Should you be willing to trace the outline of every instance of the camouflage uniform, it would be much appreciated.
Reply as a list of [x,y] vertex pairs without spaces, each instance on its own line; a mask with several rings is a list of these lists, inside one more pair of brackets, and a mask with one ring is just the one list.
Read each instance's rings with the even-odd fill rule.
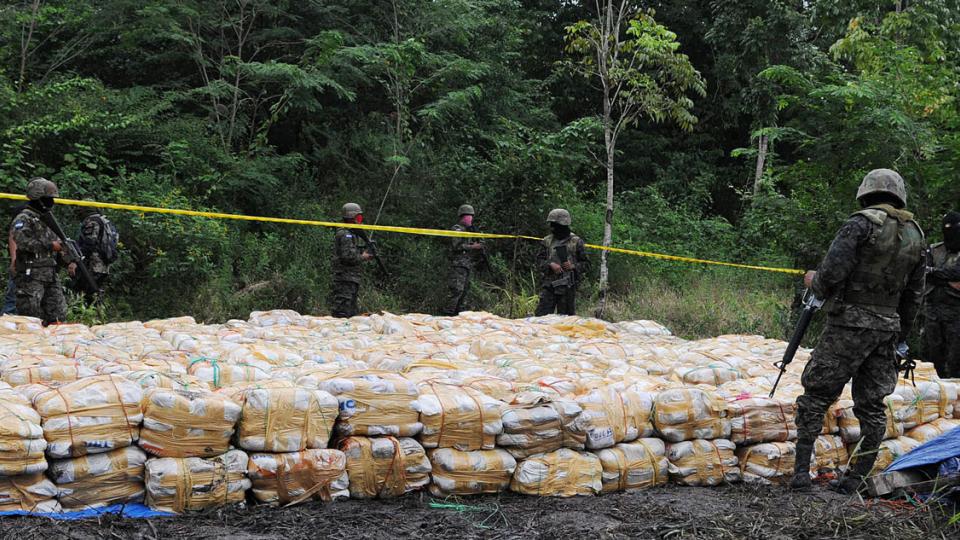
[[[99,213],[92,213],[83,218],[80,228],[80,246],[96,246],[100,244],[100,239],[103,232],[103,222]],[[83,251],[83,261],[97,285],[98,289],[102,290],[109,274],[109,265],[103,260],[103,256],[96,250],[92,250],[88,253]],[[93,292],[87,291],[89,287],[79,275],[74,278],[71,286],[74,290],[83,291],[89,302],[93,299]]]
[[363,251],[359,243],[358,235],[352,230],[345,228],[338,228],[335,233],[332,259],[333,279],[330,295],[330,309],[333,317],[348,318],[357,315],[358,311],[357,298],[362,276],[362,255]]
[[960,252],[950,252],[943,243],[932,246],[930,252],[933,271],[928,276],[924,302],[924,347],[927,358],[934,363],[938,374],[941,378],[960,378],[960,292],[948,284],[960,282]]
[[813,442],[821,431],[827,409],[840,395],[845,384],[852,378],[852,393],[855,414],[861,425],[862,437],[860,455],[852,470],[851,477],[861,478],[871,471],[885,429],[884,398],[895,390],[897,376],[896,343],[908,334],[920,305],[923,290],[924,268],[922,255],[925,244],[922,232],[908,212],[885,205],[877,205],[855,213],[838,232],[812,283],[812,291],[819,298],[826,299],[827,325],[802,375],[804,394],[797,399],[798,456],[806,456],[806,461],[797,457],[797,475],[807,473]]
[[72,262],[63,245],[64,251],[59,254],[53,251],[52,244],[59,239],[40,219],[40,214],[32,208],[28,207],[17,216],[11,226],[12,237],[17,247],[14,282],[16,287],[16,308],[18,314],[40,318],[47,324],[66,321],[66,303],[57,273],[58,265]]
[[[480,243],[479,239],[455,237],[451,239],[450,266],[448,277],[448,298],[440,314],[446,316],[455,316],[461,312],[467,292],[469,289],[471,276],[479,265],[483,258],[482,250],[474,250],[466,248],[469,244]],[[451,228],[455,231],[462,232],[472,231],[472,227],[468,228],[459,223]]]
[[[539,301],[535,312],[536,316],[545,316],[555,312],[566,315],[576,315],[575,303],[577,288],[589,266],[589,260],[586,255],[584,240],[571,232],[565,240],[555,240],[553,234],[549,235],[543,239],[538,259],[538,266],[542,274],[542,283]],[[574,265],[574,270],[559,275],[554,273],[550,267],[550,263],[563,264],[557,254],[557,247],[564,245],[567,247],[568,260]]]

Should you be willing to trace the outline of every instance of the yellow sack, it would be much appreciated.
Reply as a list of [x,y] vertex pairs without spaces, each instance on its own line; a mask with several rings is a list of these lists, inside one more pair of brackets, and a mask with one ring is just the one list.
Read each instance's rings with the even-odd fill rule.
[[577,420],[582,412],[582,407],[571,399],[557,399],[552,401],[537,400],[530,403],[511,404],[505,408],[501,417],[504,432],[497,436],[496,443],[517,459],[523,459],[539,453],[549,453],[564,447],[582,451],[585,447],[586,435]]
[[145,453],[134,445],[106,453],[89,455],[70,459],[51,461],[49,474],[60,491],[60,502],[64,509],[85,509],[121,503],[143,502],[144,493],[144,467],[147,457]]
[[953,414],[953,405],[957,400],[958,393],[956,385],[950,381],[917,381],[915,387],[910,383],[899,383],[891,397],[899,396],[904,402],[903,420],[904,428],[908,430],[920,425],[931,422],[939,418],[950,418]]
[[252,485],[247,477],[248,458],[246,453],[238,450],[232,450],[220,456],[208,459],[194,457],[184,458],[156,458],[147,461],[145,471],[146,503],[152,510],[178,513],[245,502],[245,491]]
[[238,445],[245,450],[264,452],[296,452],[307,449],[326,449],[338,414],[339,404],[337,399],[325,391],[300,388],[253,388],[246,391],[243,400],[243,411],[238,427]]
[[[860,424],[854,413],[854,402],[850,400],[838,400],[837,421],[840,436],[846,444],[855,444],[860,440],[861,436]],[[897,396],[889,396],[884,401],[885,419],[885,428],[884,439],[894,439],[904,435],[904,426],[902,419],[904,409],[902,399]]]
[[653,410],[654,425],[665,441],[674,442],[687,441],[697,439],[725,439],[730,436],[731,428],[727,415],[726,405],[715,393],[696,388],[676,388],[663,391],[657,394]]
[[95,371],[74,359],[61,356],[25,356],[16,361],[6,363],[0,371],[0,380],[14,386],[38,383],[64,382],[75,381],[79,379],[96,375]]
[[411,437],[416,435],[423,429],[419,419],[420,407],[418,399],[419,393],[415,384],[396,374],[365,374],[359,374],[339,376],[319,383],[319,388],[337,397],[340,405],[340,415],[337,429],[339,434],[346,436],[360,435],[367,436],[388,435],[400,437]]
[[349,497],[349,481],[346,469],[346,456],[342,451],[331,449],[310,449],[291,453],[253,453],[249,455],[248,475],[252,483],[252,494],[258,502],[274,505],[287,506],[298,504],[307,500],[321,500],[326,502]]
[[741,472],[738,466],[738,459],[734,453],[736,446],[727,439],[706,440],[698,439],[690,441],[684,441],[668,445],[667,454],[670,476],[675,483],[688,486],[714,486],[726,483],[734,483],[741,481]]
[[47,465],[44,452],[47,446],[41,426],[42,419],[27,400],[10,390],[0,390],[0,476],[15,476],[26,475],[46,471]]
[[0,512],[13,511],[20,511],[44,513],[54,513],[62,511],[60,504],[56,499],[59,492],[56,486],[41,472],[28,475],[16,476],[0,476]]
[[[919,441],[908,437],[901,437],[899,438],[886,440],[881,443],[874,466],[870,474],[878,474],[883,471],[893,463],[897,458],[910,452],[921,444]],[[848,451],[854,455],[854,463],[856,460],[856,453],[860,451],[855,449],[855,445],[848,446]]]
[[420,422],[424,425],[419,439],[425,448],[452,448],[463,451],[482,450],[490,450],[494,448],[497,436],[503,431],[501,416],[504,403],[471,388],[458,386],[450,383],[435,381],[427,381],[419,385],[420,394],[418,400],[420,408]]
[[956,428],[960,427],[960,420],[955,420],[940,418],[932,422],[915,427],[906,433],[906,437],[916,440],[922,443],[926,442]]
[[584,396],[577,398],[577,403],[584,409],[577,421],[586,436],[585,443],[587,449],[598,449],[611,447],[620,442],[628,442],[641,437],[647,437],[653,434],[653,427],[651,421],[651,412],[653,405],[653,394],[641,393],[630,390],[618,390],[612,387],[606,388],[595,390]]
[[602,491],[602,467],[599,459],[595,454],[563,448],[550,453],[535,455],[519,463],[511,480],[510,489],[515,492],[528,495],[566,497],[581,495],[596,495]]
[[813,472],[821,473],[831,471],[845,471],[848,467],[850,461],[846,446],[841,437],[837,435],[821,435],[815,440],[814,453],[814,458],[815,466],[811,468]]
[[148,391],[144,401],[144,423],[141,435],[140,446],[150,453],[162,457],[212,457],[225,453],[242,410],[240,405],[220,394],[207,392],[194,392],[163,388],[155,388]]
[[432,494],[439,497],[497,493],[507,489],[517,464],[515,459],[508,453],[502,449],[471,451],[464,452],[450,448],[440,448],[430,452],[429,456],[432,467],[432,482],[429,487]]
[[350,497],[360,499],[399,497],[405,493],[420,489],[428,484],[431,466],[423,448],[418,442],[411,438],[379,437],[349,437],[340,442],[340,448],[346,455]]
[[789,481],[793,475],[796,458],[796,448],[794,442],[769,442],[738,448],[736,452],[744,483],[763,484],[763,485],[782,484]]
[[765,442],[781,442],[797,439],[797,428],[795,422],[796,407],[794,403],[763,397],[755,397],[746,399],[737,399],[727,402],[727,408],[731,426],[730,440],[739,445],[747,445]]
[[602,489],[604,493],[634,490],[666,485],[668,478],[668,461],[665,456],[666,446],[662,440],[654,438],[642,438],[632,442],[618,444],[612,448],[596,451],[602,467]]

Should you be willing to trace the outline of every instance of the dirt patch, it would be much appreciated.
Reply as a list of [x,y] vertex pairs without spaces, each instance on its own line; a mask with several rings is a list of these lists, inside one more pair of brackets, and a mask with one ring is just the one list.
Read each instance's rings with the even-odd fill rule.
[[132,538],[139,539],[171,539],[288,540],[326,538],[441,538],[460,540],[479,538],[568,538],[582,540],[597,538],[731,539],[894,538],[898,540],[959,537],[960,527],[947,525],[948,512],[945,508],[917,507],[904,503],[868,502],[822,490],[797,495],[782,488],[740,485],[715,488],[667,487],[633,493],[569,499],[538,498],[506,493],[499,496],[443,500],[420,494],[384,501],[347,501],[326,505],[315,503],[282,509],[259,506],[221,509],[172,518],[137,520],[108,517],[96,520],[70,522],[21,517],[0,519],[0,538],[24,540]]

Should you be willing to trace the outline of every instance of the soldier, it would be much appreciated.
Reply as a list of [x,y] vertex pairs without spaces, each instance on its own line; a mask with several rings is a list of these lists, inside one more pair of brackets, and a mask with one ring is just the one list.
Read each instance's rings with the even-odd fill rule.
[[924,347],[928,359],[934,363],[938,375],[942,378],[960,378],[960,212],[953,211],[944,216],[943,221],[944,242],[931,246],[924,306],[925,325],[924,330]]
[[[483,262],[485,246],[480,239],[454,237],[451,241],[450,266],[448,277],[448,299],[440,313],[445,316],[457,316],[462,309],[469,286],[471,275]],[[459,207],[459,222],[451,229],[460,232],[474,232],[476,229],[473,223],[475,212],[471,205],[465,204]]]
[[[109,266],[116,260],[119,237],[116,227],[98,209],[86,207],[81,212],[82,219],[77,244],[86,266],[97,286],[101,290],[109,274]],[[75,280],[73,288],[87,294],[89,300],[91,295],[97,291],[86,291],[89,286],[81,280]]]
[[811,485],[809,470],[815,439],[820,434],[827,409],[840,395],[845,385],[851,378],[855,415],[860,422],[862,437],[856,458],[848,473],[834,487],[845,494],[855,492],[872,469],[885,431],[884,398],[895,390],[898,368],[895,350],[910,332],[923,294],[925,240],[911,213],[905,211],[907,195],[902,176],[890,169],[877,169],[866,175],[857,193],[857,199],[863,209],[853,214],[841,228],[816,272],[807,272],[804,282],[817,297],[826,300],[827,324],[802,375],[803,395],[798,398],[796,461],[791,488],[808,489]]
[[575,301],[577,288],[589,266],[583,240],[570,231],[571,217],[566,209],[554,209],[549,212],[547,222],[551,229],[551,234],[544,238],[538,260],[540,270],[543,276],[539,302],[535,312],[536,316],[544,316],[555,312],[567,315],[576,315]]
[[15,271],[16,307],[18,314],[42,319],[45,325],[64,321],[66,317],[66,304],[57,274],[57,266],[66,264],[71,276],[76,272],[76,265],[54,232],[41,221],[41,214],[50,211],[59,192],[54,183],[42,178],[34,178],[28,184],[26,192],[29,201],[26,207],[14,220],[11,226],[11,235],[16,247]]
[[[349,228],[341,227],[336,230],[334,241],[332,270],[333,268],[333,279],[330,296],[330,307],[332,315],[339,318],[349,318],[358,314],[357,298],[362,276],[362,263],[370,260],[374,257],[359,242],[361,234]],[[363,212],[360,206],[354,203],[347,203],[342,208],[342,219],[344,223],[355,224],[362,224]]]

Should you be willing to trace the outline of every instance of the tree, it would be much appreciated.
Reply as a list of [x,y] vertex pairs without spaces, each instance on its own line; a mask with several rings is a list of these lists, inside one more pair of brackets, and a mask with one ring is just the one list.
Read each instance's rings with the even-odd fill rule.
[[[614,205],[615,162],[617,142],[621,132],[642,117],[655,122],[673,121],[685,130],[691,130],[698,119],[692,114],[693,101],[686,95],[690,91],[705,96],[705,83],[686,55],[678,52],[680,45],[675,34],[654,19],[654,11],[639,11],[631,0],[595,0],[595,19],[580,21],[567,27],[567,52],[577,56],[565,64],[592,81],[601,94],[602,110],[600,121],[604,133],[606,184],[606,208],[604,222],[603,246],[611,246]],[[601,255],[599,294],[597,316],[601,317],[605,308],[609,274],[606,250]]]

